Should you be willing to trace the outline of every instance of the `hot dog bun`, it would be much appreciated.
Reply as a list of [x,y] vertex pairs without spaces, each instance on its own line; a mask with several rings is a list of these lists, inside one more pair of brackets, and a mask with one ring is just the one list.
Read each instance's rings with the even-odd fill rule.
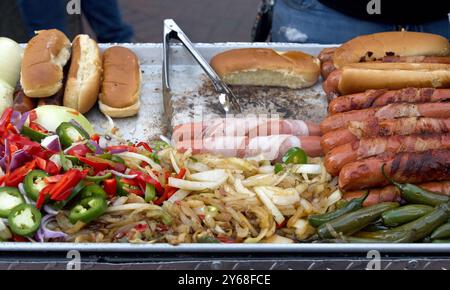
[[38,31],[36,36],[31,39],[24,52],[21,73],[21,84],[26,95],[30,97],[37,98],[49,97],[57,93],[63,87],[63,68],[69,60],[71,52],[70,51],[71,44],[68,38],[60,31],[55,29]]
[[410,63],[357,63],[348,65],[341,69],[341,75],[339,80],[338,89],[342,95],[363,92],[370,89],[399,89],[409,87],[423,88],[423,87],[446,88],[450,87],[450,65],[446,64]]
[[226,83],[234,85],[276,86],[297,89],[312,86],[317,82],[320,74],[320,64],[318,59],[310,55],[298,51],[278,52],[271,49],[263,48],[246,48],[230,50],[217,55],[210,61],[213,68]]
[[335,68],[342,68],[346,65],[363,61],[368,61],[383,58],[381,57],[394,55],[401,56],[445,56],[450,55],[450,44],[448,40],[441,36],[427,33],[400,31],[398,32],[385,32],[359,36],[345,43],[336,50],[333,57]]
[[84,113],[90,110],[95,104],[97,102],[100,86],[102,70],[102,61],[100,51],[96,42],[87,35],[78,35],[73,42],[72,47],[72,58],[64,95],[64,106],[75,109],[81,113]]
[[99,103],[100,110],[107,115],[113,117],[118,118],[129,117],[137,114],[140,107],[141,75],[139,60],[137,56],[129,49],[116,46],[106,50],[103,55],[103,67],[104,75]]

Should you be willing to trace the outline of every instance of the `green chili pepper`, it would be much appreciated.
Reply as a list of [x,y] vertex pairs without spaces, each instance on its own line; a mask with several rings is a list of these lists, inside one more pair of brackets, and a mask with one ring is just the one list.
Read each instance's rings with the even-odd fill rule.
[[448,222],[439,227],[431,234],[431,238],[434,240],[435,239],[449,239],[450,237],[450,223]]
[[9,187],[0,187],[0,217],[3,218],[8,218],[8,217],[13,209],[18,206],[25,203],[23,196],[22,196],[17,188]]
[[431,192],[419,187],[419,186],[412,184],[401,184],[389,178],[386,174],[384,170],[384,163],[382,167],[382,172],[385,178],[394,185],[401,191],[401,195],[403,199],[404,199],[410,203],[417,204],[423,204],[433,206],[435,206],[449,201],[449,197],[447,196]]
[[331,212],[317,215],[314,215],[310,216],[308,220],[311,225],[316,228],[339,217],[344,215],[345,214],[352,212],[361,208],[365,199],[366,199],[368,195],[367,191],[362,198],[356,198],[350,201],[345,207],[335,210]]
[[151,146],[155,151],[159,151],[169,147],[170,146],[169,144],[165,142],[160,140],[156,140],[156,141],[151,142]]
[[101,158],[107,160],[112,160],[110,159],[114,156],[110,153],[103,153],[105,154],[96,155],[96,157]]
[[112,161],[116,163],[125,164],[125,163],[124,159],[118,156],[114,155],[112,155],[111,160]]
[[27,126],[23,126],[21,132],[21,134],[27,137],[31,140],[39,143],[44,139],[49,136],[49,135],[36,131],[32,129]]
[[101,176],[87,176],[86,179],[87,181],[94,182],[99,182],[103,181],[112,177],[112,173],[107,173]]
[[282,161],[286,164],[306,164],[307,162],[307,155],[304,150],[301,149],[297,147],[290,148],[286,153],[282,158]]
[[107,203],[105,199],[97,196],[86,198],[82,200],[77,204],[73,207],[69,214],[69,219],[72,224],[74,224],[80,221],[87,224],[99,217],[105,213],[107,208]]
[[349,204],[349,201],[341,199],[342,200],[339,200],[336,204],[336,208],[339,209],[344,207],[347,206],[348,202]]
[[432,240],[432,243],[450,243],[450,239],[435,239],[437,240]]
[[22,236],[30,236],[34,234],[38,230],[40,226],[42,216],[40,211],[33,206],[26,204],[21,204],[12,210],[8,217],[8,222],[11,229],[15,234]]
[[106,193],[100,185],[95,184],[93,185],[89,185],[85,187],[81,190],[80,195],[81,199],[83,199],[93,197],[100,197],[106,199],[107,195]]
[[69,155],[65,155],[65,158],[71,162],[73,164],[71,165],[75,165],[79,166],[82,165],[82,164],[78,158],[74,156]]
[[374,232],[378,231],[387,230],[390,228],[383,224],[382,220],[380,219],[370,224],[366,227],[361,230],[364,232]]
[[63,147],[66,148],[70,147],[73,143],[78,142],[89,139],[91,137],[85,133],[87,132],[85,132],[76,126],[68,122],[62,122],[56,130],[56,132],[60,139],[60,141]]
[[117,195],[120,196],[127,196],[129,192],[124,189],[128,186],[122,182],[120,177],[116,176],[116,181]]
[[[395,228],[390,229],[390,230],[371,233],[370,237],[377,238],[388,241],[393,239],[393,237],[399,238],[403,236],[402,242],[415,242],[423,239],[429,235],[437,228],[444,223],[450,218],[450,203],[444,203],[435,207],[433,211],[421,217],[416,220]],[[360,236],[360,233],[357,235]]]
[[39,170],[34,170],[29,173],[28,173],[24,179],[23,184],[24,182],[24,189],[28,196],[30,198],[35,201],[36,201],[39,195],[40,191],[45,188],[48,184],[43,180],[49,176],[46,172]]
[[60,154],[60,159],[61,165],[65,172],[73,168],[72,162],[65,156],[63,151],[61,151]]
[[387,211],[382,214],[382,218],[385,225],[392,227],[398,226],[415,220],[419,218],[432,211],[434,208],[430,206],[418,204],[409,205],[403,206],[399,208]]
[[360,230],[379,218],[383,212],[397,207],[400,205],[396,202],[385,202],[377,204],[364,208],[343,215],[331,221],[321,225],[318,229],[318,234],[321,238],[325,239],[334,237],[334,233],[341,233],[345,235],[350,235]]
[[145,201],[148,202],[154,201],[156,198],[156,191],[155,187],[151,184],[147,183],[146,185],[145,194]]
[[274,170],[275,174],[277,174],[282,171],[284,170],[284,168],[282,164],[278,163],[276,165],[275,163]]

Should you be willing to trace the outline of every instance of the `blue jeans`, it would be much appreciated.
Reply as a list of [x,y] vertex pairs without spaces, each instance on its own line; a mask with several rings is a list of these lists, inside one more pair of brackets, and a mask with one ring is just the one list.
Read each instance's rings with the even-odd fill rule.
[[[96,34],[98,41],[106,43],[113,42],[132,42],[133,32],[132,28],[123,22],[117,0],[81,0],[81,9],[83,14],[86,18]],[[67,33],[67,27],[66,22],[68,14],[66,10],[67,0],[17,0],[17,2],[28,30],[30,37],[34,36],[34,31],[38,30],[56,28]]]
[[[272,32],[272,41],[277,42],[302,42],[326,44],[347,42],[350,39],[363,34],[369,34],[378,32],[395,30],[395,26],[387,24],[367,21],[351,17],[330,8],[322,4],[316,0],[276,0],[274,10]],[[433,33],[449,38],[449,19],[443,19],[441,20],[419,25],[408,25],[404,27],[410,31],[419,31]]]

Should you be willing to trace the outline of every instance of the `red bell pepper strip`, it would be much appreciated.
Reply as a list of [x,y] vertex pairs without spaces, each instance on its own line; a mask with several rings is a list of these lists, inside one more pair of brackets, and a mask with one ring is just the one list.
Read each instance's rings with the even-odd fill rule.
[[137,148],[142,147],[144,147],[148,152],[153,153],[153,151],[151,147],[145,142],[140,142],[137,144],[133,146]]
[[155,180],[150,176],[140,171],[136,170],[131,170],[130,173],[132,175],[136,174],[137,175],[136,179],[139,181],[151,184],[154,186],[157,192],[162,193],[164,190],[160,182],[156,180]]
[[51,199],[57,201],[63,201],[67,199],[70,195],[72,190],[80,181],[86,177],[88,171],[80,171],[76,169],[71,169],[66,172],[60,181],[55,184],[51,191]]
[[49,197],[50,193],[55,185],[53,184],[51,184],[42,189],[39,194],[36,203],[36,207],[37,209],[41,209],[45,202],[48,195]]
[[106,162],[103,162],[103,160],[99,158],[95,159],[93,158],[95,157],[87,157],[77,156],[78,159],[83,163],[93,168],[95,172],[98,172],[103,171],[109,168],[110,166],[110,164]]
[[[169,198],[178,191],[178,188],[172,187],[167,184],[166,184],[164,192],[155,202],[154,200],[154,204],[159,205]],[[181,168],[179,173],[176,176],[176,178],[181,179],[183,179],[186,173],[186,169],[185,168]],[[170,175],[167,172],[166,174],[166,175],[167,180]]]
[[91,152],[87,146],[83,144],[78,144],[67,151],[68,156],[69,155],[76,156],[85,156],[89,153]]
[[117,182],[115,177],[113,177],[113,178],[105,180],[103,183],[103,187],[109,198],[115,197],[117,194]]
[[91,140],[97,143],[98,145],[100,141],[100,136],[97,134],[95,134],[91,136]]
[[6,131],[9,124],[10,124],[10,120],[13,112],[12,108],[8,108],[6,109],[5,109],[0,119],[0,133],[2,134]]
[[26,175],[30,172],[36,167],[36,163],[34,159],[33,161],[30,162],[12,172],[5,178],[5,182],[6,186],[15,187],[16,187],[22,182]]
[[135,147],[126,145],[120,145],[116,146],[108,146],[106,149],[106,151],[110,152],[113,151],[124,151],[133,152],[137,152],[137,149]]

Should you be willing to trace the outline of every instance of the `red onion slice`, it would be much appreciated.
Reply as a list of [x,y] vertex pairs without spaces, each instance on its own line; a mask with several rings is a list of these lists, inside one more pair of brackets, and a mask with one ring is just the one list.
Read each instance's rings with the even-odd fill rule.
[[96,155],[100,155],[104,153],[102,149],[99,144],[92,140],[88,140],[88,143],[92,145],[92,146],[96,148],[96,151],[94,152]]
[[22,166],[26,163],[32,160],[33,158],[28,152],[22,149],[19,150],[13,153],[11,160],[10,167],[10,171],[13,171],[18,168]]
[[53,152],[60,152],[62,149],[61,144],[59,138],[60,137],[56,135],[52,135],[45,138],[41,141],[41,146]]

